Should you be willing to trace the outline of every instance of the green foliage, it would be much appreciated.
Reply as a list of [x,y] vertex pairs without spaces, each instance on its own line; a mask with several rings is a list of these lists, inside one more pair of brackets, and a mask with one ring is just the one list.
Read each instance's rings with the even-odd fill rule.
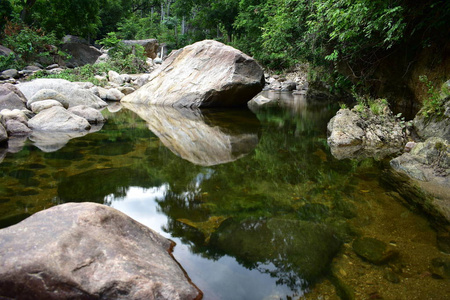
[[21,67],[16,59],[16,56],[12,53],[11,52],[8,56],[4,56],[0,55],[0,71],[2,71],[8,69],[17,69]]
[[[53,33],[46,34],[42,29],[36,29],[20,24],[9,23],[11,24],[7,24],[8,30],[5,29],[6,36],[3,40],[3,44],[15,52],[17,60],[16,65],[22,66],[41,57],[50,57],[51,54],[59,54],[55,46],[60,44]],[[2,62],[5,63],[12,60],[8,58]]]
[[0,2],[0,32],[2,32],[7,21],[7,16],[9,16],[12,14],[13,10],[12,6],[9,0],[3,0],[1,1]]
[[419,81],[425,85],[426,91],[428,95],[428,98],[423,100],[423,105],[421,110],[422,114],[426,117],[433,115],[442,116],[444,112],[444,107],[443,98],[441,97],[439,92],[433,84],[426,75],[419,76]]
[[51,31],[55,33],[58,38],[68,34],[76,35],[89,38],[89,36],[95,36],[101,23],[100,16],[99,16],[101,0],[37,0],[33,7],[32,16],[33,20],[39,24],[39,26],[50,32]]
[[114,70],[120,73],[141,73],[146,71],[146,61],[145,50],[143,46],[137,45],[130,46],[123,43],[117,37],[115,33],[109,33],[105,38],[98,41],[98,43],[104,46],[109,49],[108,53],[110,57],[108,64],[112,70]]

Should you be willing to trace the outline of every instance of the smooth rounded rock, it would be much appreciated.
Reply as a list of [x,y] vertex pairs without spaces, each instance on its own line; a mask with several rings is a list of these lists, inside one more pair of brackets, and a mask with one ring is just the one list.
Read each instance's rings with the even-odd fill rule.
[[81,131],[88,130],[92,127],[87,120],[74,114],[69,112],[62,107],[56,106],[52,107],[42,111],[33,118],[29,120],[28,125],[31,129],[35,130],[39,130],[52,132],[65,131]]
[[101,123],[105,121],[105,119],[101,113],[101,112],[91,107],[83,105],[79,105],[81,106],[75,106],[68,109],[68,111],[87,120],[89,123],[94,124]]
[[56,100],[48,99],[50,100],[44,100],[32,103],[30,107],[31,111],[37,114],[43,110],[50,108],[54,106],[58,106],[63,107],[63,104],[60,102]]

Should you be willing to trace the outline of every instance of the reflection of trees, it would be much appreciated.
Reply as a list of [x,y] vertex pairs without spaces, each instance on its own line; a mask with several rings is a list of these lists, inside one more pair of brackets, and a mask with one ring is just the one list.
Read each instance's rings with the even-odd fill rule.
[[[302,289],[319,279],[325,273],[332,258],[340,246],[340,241],[348,233],[345,220],[354,216],[351,204],[345,195],[352,189],[348,187],[349,173],[356,169],[348,162],[334,160],[327,149],[326,140],[326,124],[333,113],[322,107],[316,107],[293,114],[291,110],[279,107],[271,110],[262,109],[256,114],[262,125],[262,134],[259,144],[253,153],[232,163],[203,168],[194,166],[167,154],[165,150],[159,149],[164,158],[160,173],[170,183],[166,196],[158,201],[161,211],[167,215],[169,220],[165,227],[166,231],[189,245],[191,251],[212,259],[217,259],[224,255],[233,256],[243,266],[269,274],[277,279],[278,284],[284,284],[295,290]],[[215,217],[226,219],[208,241],[198,224],[206,222]]]

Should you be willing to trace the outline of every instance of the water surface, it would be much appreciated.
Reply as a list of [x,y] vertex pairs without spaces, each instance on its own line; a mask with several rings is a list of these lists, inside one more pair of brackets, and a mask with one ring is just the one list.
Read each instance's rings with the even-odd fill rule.
[[[445,299],[450,295],[448,279],[439,278],[430,270],[433,260],[449,258],[436,247],[436,231],[431,222],[417,211],[411,211],[400,194],[383,183],[388,166],[385,162],[368,159],[362,161],[338,160],[331,155],[326,142],[326,124],[338,109],[334,104],[308,102],[304,96],[271,94],[280,100],[274,105],[253,110],[181,110],[132,107],[102,111],[108,120],[101,130],[55,144],[22,140],[11,141],[10,152],[1,151],[0,226],[5,227],[16,223],[33,213],[60,203],[90,201],[110,205],[176,242],[174,255],[194,282],[204,293],[206,299],[337,299],[341,298],[372,299]],[[362,236],[373,237],[398,249],[400,256],[385,265],[375,265],[361,259],[352,249],[352,240]]]

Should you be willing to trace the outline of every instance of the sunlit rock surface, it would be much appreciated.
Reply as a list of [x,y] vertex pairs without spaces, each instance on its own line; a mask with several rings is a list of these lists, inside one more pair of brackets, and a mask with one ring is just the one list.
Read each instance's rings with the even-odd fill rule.
[[183,271],[169,253],[173,243],[122,213],[107,206],[91,203],[69,203],[39,212],[20,223],[0,231],[0,298],[33,299],[200,299],[202,294],[186,277]]
[[259,123],[255,116],[249,111],[232,111],[234,118],[226,112],[209,111],[204,113],[198,109],[163,107],[147,105],[139,105],[127,103],[123,103],[125,107],[133,111],[146,121],[150,130],[160,138],[161,142],[175,154],[197,165],[208,166],[226,163],[234,161],[250,153],[258,144],[258,137]]
[[191,45],[171,53],[158,70],[152,74],[148,83],[135,92],[124,97],[121,101],[126,102],[181,107],[224,107],[244,105],[264,87],[264,74],[262,69],[254,59],[234,48],[212,40],[205,40]]

